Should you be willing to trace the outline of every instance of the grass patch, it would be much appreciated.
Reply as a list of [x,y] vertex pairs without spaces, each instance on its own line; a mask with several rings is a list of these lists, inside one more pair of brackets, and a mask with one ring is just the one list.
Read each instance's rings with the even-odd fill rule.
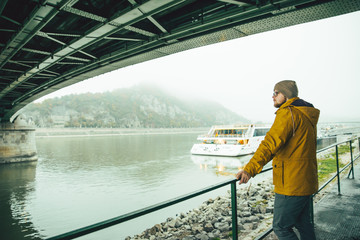
[[[318,178],[320,183],[324,182],[329,179],[332,175],[334,173],[337,171],[336,163],[336,159],[334,158],[327,158],[325,159],[319,159],[318,162],[319,166],[318,171]],[[340,169],[346,165],[339,162],[339,167]]]
[[[325,158],[319,158],[318,161],[318,175],[319,183],[323,183],[335,174],[337,170],[336,163],[336,152],[334,151],[333,153],[329,154],[329,156]],[[338,155],[340,159],[342,157],[341,156],[345,154],[349,154],[351,148],[347,145],[341,145],[339,146],[338,147]],[[339,169],[343,168],[346,165],[339,160]],[[356,147],[352,146],[353,150]]]
[[[343,154],[351,152],[350,151],[350,147],[347,145],[339,145],[338,148],[338,152],[339,156]],[[334,158],[336,157],[336,153],[335,152],[331,154]],[[352,146],[352,150],[353,149],[356,147]]]

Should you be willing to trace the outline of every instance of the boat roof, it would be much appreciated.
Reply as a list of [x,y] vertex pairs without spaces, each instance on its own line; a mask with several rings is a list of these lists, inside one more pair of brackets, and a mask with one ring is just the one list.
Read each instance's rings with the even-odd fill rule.
[[237,124],[233,125],[215,125],[210,128],[215,130],[220,129],[248,129],[249,127],[260,128],[269,128],[269,126],[267,126],[264,124]]

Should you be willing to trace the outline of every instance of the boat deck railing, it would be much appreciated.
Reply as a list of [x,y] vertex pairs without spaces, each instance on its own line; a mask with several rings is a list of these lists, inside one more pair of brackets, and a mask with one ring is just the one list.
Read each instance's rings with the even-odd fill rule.
[[245,134],[226,134],[212,135],[206,134],[204,135],[199,135],[198,138],[207,138],[211,139],[226,138],[246,138],[250,137]]
[[[236,185],[238,180],[234,179],[216,184],[169,200],[135,211],[116,217],[81,228],[48,238],[47,240],[59,240],[72,239],[86,235],[124,222],[137,218],[173,205],[187,200],[229,185],[231,190],[232,238],[233,240],[238,239],[238,229],[237,200]],[[318,192],[313,195],[313,199],[321,191],[337,177],[338,190],[339,192],[341,191],[340,182],[340,175],[346,168],[350,167],[348,178],[352,173],[352,177],[354,177],[354,161],[360,157],[360,152],[355,158],[353,155],[352,145],[357,139],[360,148],[360,138],[358,137],[353,139],[334,144],[322,149],[318,150],[317,153],[325,151],[332,148],[335,148],[336,156],[336,165],[337,167],[336,174],[333,176],[319,188]],[[343,144],[349,144],[350,150],[350,162],[341,169],[339,169],[339,155],[338,146]],[[263,239],[272,232],[272,226],[256,238],[258,240]],[[273,168],[266,168],[261,173],[271,170]],[[312,222],[313,220],[313,200],[312,202]]]

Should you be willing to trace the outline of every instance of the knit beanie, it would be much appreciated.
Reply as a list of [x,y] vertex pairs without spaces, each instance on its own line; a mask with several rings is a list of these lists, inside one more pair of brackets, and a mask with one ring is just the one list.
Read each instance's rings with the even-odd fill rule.
[[276,91],[280,92],[286,97],[289,99],[293,98],[298,96],[298,89],[295,81],[291,80],[285,80],[278,82],[274,87],[274,91]]

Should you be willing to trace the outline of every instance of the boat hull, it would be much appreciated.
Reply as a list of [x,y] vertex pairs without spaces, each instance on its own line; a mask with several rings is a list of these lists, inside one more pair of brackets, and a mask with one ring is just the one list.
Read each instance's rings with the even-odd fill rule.
[[234,157],[252,154],[256,151],[256,149],[241,145],[220,144],[194,144],[191,150],[191,154],[196,155],[202,155],[221,156],[225,156]]

